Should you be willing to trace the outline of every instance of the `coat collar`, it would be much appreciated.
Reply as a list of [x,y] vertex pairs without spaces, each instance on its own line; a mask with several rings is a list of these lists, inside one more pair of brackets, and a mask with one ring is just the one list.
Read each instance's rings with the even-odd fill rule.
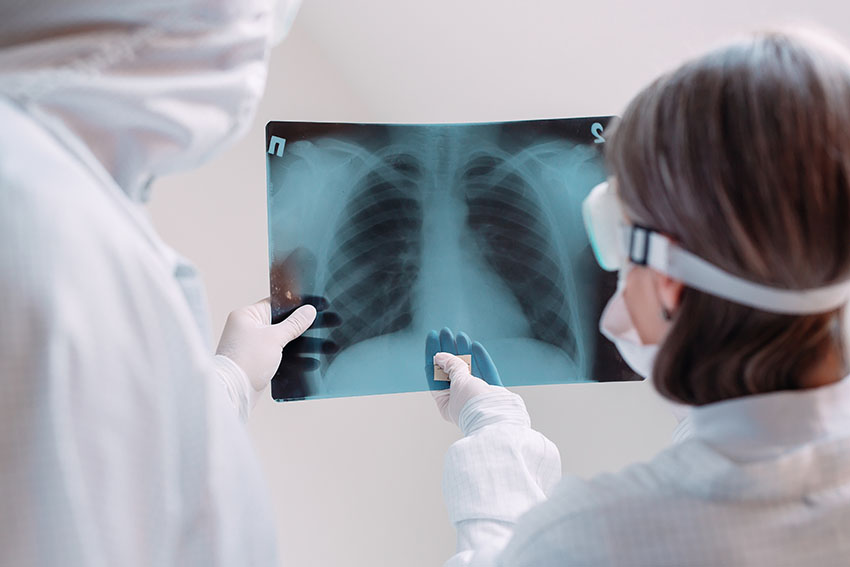
[[850,376],[836,383],[811,389],[773,392],[765,394],[747,396],[694,408],[692,414],[693,437],[699,439],[730,458],[739,461],[760,460],[779,456],[803,445],[850,435]]

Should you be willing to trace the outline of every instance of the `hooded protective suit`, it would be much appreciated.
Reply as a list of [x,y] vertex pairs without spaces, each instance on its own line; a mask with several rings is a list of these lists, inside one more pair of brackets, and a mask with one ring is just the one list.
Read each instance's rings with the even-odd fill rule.
[[276,565],[273,523],[257,461],[245,430],[214,373],[203,291],[195,270],[158,239],[140,204],[153,177],[195,166],[246,129],[263,88],[273,15],[269,0],[149,0],[117,2],[102,0],[11,0],[0,11],[0,285],[0,565],[128,566],[193,565]]

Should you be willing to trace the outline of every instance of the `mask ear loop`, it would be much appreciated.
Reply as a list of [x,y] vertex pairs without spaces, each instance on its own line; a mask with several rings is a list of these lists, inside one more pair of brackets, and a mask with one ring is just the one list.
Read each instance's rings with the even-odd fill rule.
[[850,374],[850,331],[850,305],[846,304],[839,308],[838,312],[835,314],[832,325],[832,333],[833,339],[840,348],[842,363],[845,375]]

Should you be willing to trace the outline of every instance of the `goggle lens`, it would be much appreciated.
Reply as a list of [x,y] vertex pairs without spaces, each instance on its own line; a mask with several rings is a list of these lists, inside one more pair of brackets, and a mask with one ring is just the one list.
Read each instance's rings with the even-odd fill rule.
[[598,263],[603,270],[610,271],[617,271],[624,265],[623,233],[623,219],[620,205],[614,192],[606,181],[593,188],[582,204],[582,211],[585,227],[592,250]]

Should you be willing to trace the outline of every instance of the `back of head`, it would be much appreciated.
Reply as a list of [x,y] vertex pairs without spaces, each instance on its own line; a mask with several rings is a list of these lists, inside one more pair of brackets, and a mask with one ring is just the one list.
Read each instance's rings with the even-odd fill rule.
[[[794,33],[768,33],[729,45],[693,61],[655,81],[632,101],[609,141],[606,158],[626,209],[635,222],[669,235],[684,248],[730,273],[750,281],[787,289],[809,289],[846,279],[850,273],[850,52],[817,36]],[[686,287],[670,330],[657,356],[653,376],[659,392],[674,400],[697,405],[750,394],[806,387],[802,379],[833,350],[843,354],[842,311],[801,316],[766,313]]]
[[[298,5],[298,0],[131,0],[120,2],[102,0],[11,0],[0,7],[0,96],[12,101],[87,162],[96,161],[131,198],[142,199],[152,178],[199,165],[245,132],[264,88],[271,35],[284,33]],[[279,18],[284,28],[273,28]]]

